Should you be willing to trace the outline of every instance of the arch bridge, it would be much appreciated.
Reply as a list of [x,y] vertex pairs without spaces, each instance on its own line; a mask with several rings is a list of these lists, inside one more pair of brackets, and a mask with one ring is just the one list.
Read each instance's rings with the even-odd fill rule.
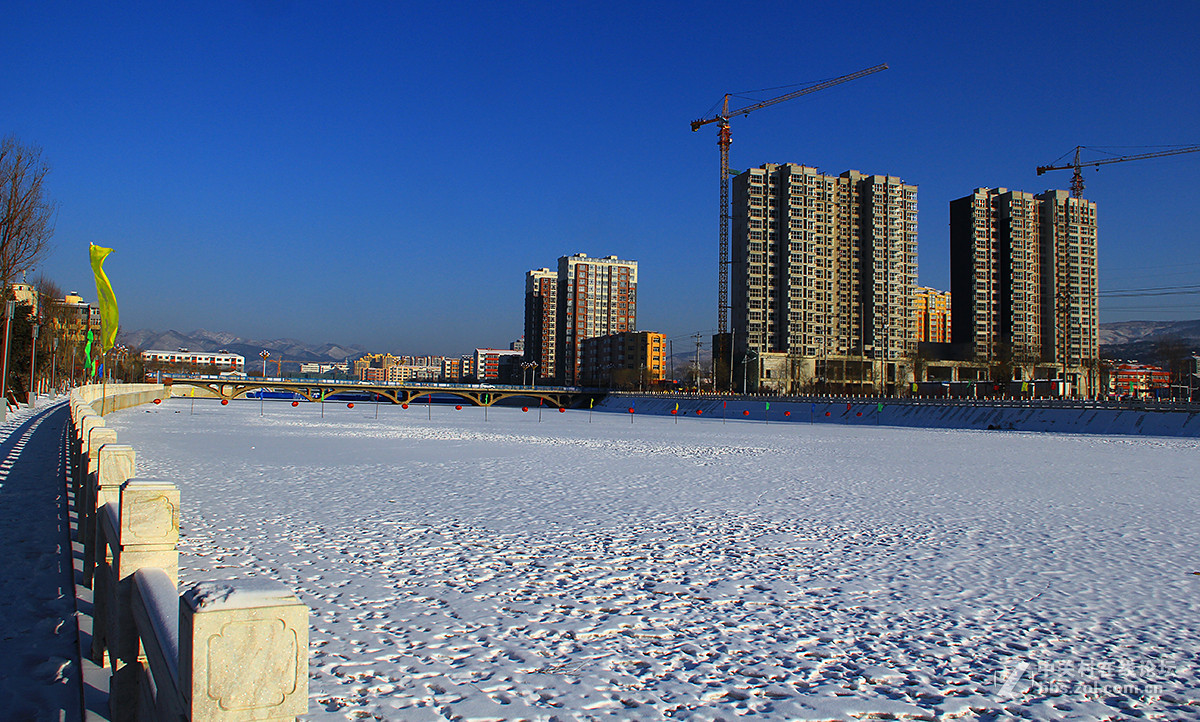
[[217,398],[231,400],[256,390],[290,391],[312,402],[328,401],[331,396],[347,393],[375,395],[378,400],[398,404],[410,404],[435,394],[455,396],[475,406],[492,406],[507,399],[527,398],[558,408],[581,407],[588,403],[598,401],[606,395],[606,390],[571,387],[547,387],[479,384],[458,384],[425,382],[394,384],[340,380],[268,378],[241,378],[203,375],[199,376],[173,375],[162,378],[166,386],[188,386],[204,389]]

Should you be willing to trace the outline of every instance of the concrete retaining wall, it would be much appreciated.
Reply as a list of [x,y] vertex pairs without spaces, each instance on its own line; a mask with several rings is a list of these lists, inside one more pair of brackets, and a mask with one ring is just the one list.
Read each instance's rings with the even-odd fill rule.
[[116,411],[152,402],[157,399],[165,399],[169,392],[162,384],[93,384],[78,387],[72,391],[86,404],[90,405],[96,413],[103,415]]
[[985,402],[933,402],[923,403],[864,400],[853,401],[722,398],[686,398],[670,396],[621,396],[608,397],[594,408],[599,411],[627,413],[631,405],[637,414],[669,415],[678,403],[679,414],[697,418],[739,420],[776,423],[826,423],[936,428],[989,429],[1118,435],[1138,435],[1200,437],[1200,414],[1195,411],[1141,410],[1104,408],[1069,408],[991,405]]

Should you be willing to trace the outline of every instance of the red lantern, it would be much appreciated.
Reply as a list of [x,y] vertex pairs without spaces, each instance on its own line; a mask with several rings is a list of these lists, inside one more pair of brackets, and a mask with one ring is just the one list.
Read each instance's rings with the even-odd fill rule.
[[291,402],[292,407],[297,407],[299,403],[299,402],[294,400],[294,401]]
[[856,415],[857,417],[861,417],[862,416],[862,412],[857,412]]
[[221,401],[221,405],[226,405],[228,404],[228,400],[226,399],[222,399]]
[[560,407],[558,410],[561,413],[565,413],[565,408]]
[[402,404],[402,409],[406,409],[410,406],[406,403]]
[[697,409],[696,413],[698,414],[696,415],[701,415],[703,414],[703,410],[701,409]]
[[350,402],[347,404],[347,408],[352,409],[354,408],[354,403],[352,402]]
[[747,410],[745,410],[742,412],[744,416],[749,416],[750,412]]
[[460,405],[456,405],[455,408],[457,410],[462,410],[462,406]]
[[785,411],[784,416],[786,417],[790,417],[790,411]]
[[161,399],[155,399],[153,403],[156,405],[162,404],[161,403]]
[[527,406],[523,407],[522,408],[522,412],[528,412],[528,410],[529,410]]
[[826,413],[825,411],[825,416],[827,417],[831,416],[831,412],[827,411]]

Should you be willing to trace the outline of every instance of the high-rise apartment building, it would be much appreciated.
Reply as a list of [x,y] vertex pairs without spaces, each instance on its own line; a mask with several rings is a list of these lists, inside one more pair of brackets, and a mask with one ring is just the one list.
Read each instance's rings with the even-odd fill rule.
[[916,342],[947,343],[951,341],[951,296],[949,291],[941,291],[927,287],[916,287],[914,295],[914,306],[916,318]]
[[573,385],[579,382],[581,343],[587,338],[636,330],[637,261],[619,260],[616,256],[594,259],[582,254],[561,257],[558,262],[558,314],[557,318],[558,378],[564,385]]
[[1039,202],[1032,194],[1000,188],[978,188],[971,195],[951,202],[951,286],[954,293],[953,336],[956,342],[969,344],[975,359],[991,360],[1004,355],[1019,363],[1029,363],[1042,355],[1040,223]]
[[981,188],[950,204],[951,246],[951,285],[953,293],[953,341],[968,344],[975,359],[990,362],[1005,360],[1026,368],[1040,362],[1079,367],[1096,358],[1098,337],[1095,203],[1072,198],[1064,191],[1050,191],[1037,195],[1000,188]]
[[1044,353],[1062,367],[1094,367],[1098,356],[1098,275],[1096,206],[1094,202],[1072,197],[1066,190],[1051,190],[1036,196],[1041,205],[1042,331]]
[[558,372],[556,347],[557,325],[557,272],[543,268],[527,272],[525,286],[525,328],[523,349],[526,363],[536,363],[532,377],[545,380],[554,378]]
[[886,375],[916,344],[913,294],[916,278],[917,188],[894,177],[848,171],[838,176],[826,175],[811,167],[793,164],[766,164],[740,174],[733,182],[731,218],[731,325],[736,360],[751,351],[759,355],[776,352],[804,358],[856,357],[880,360]]
[[525,359],[538,363],[538,376],[544,380],[552,380],[565,385],[580,383],[581,346],[584,339],[636,330],[637,300],[637,262],[611,256],[604,258],[591,258],[581,253],[559,258],[557,272],[543,269],[527,272],[526,279]]

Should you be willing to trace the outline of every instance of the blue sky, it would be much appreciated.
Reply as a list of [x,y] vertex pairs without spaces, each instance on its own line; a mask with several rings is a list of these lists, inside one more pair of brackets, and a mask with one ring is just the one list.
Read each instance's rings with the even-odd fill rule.
[[[726,93],[816,82],[886,61],[890,70],[732,120],[731,166],[740,169],[768,162],[799,162],[836,174],[848,169],[896,175],[919,186],[919,282],[948,289],[948,202],[984,185],[1035,191],[1069,187],[1069,171],[1037,177],[1034,170],[1079,145],[1129,148],[1200,142],[1199,3],[758,3],[420,3],[312,2],[10,3],[0,55],[0,132],[40,146],[53,168],[47,186],[60,206],[54,252],[42,270],[62,286],[95,297],[86,258],[89,241],[117,249],[105,264],[120,301],[124,329],[221,330],[256,338],[290,337],[412,353],[459,354],[477,346],[504,346],[522,334],[523,273],[575,252],[635,259],[640,262],[639,327],[680,338],[716,329],[718,153],[714,126],[689,130]],[[1196,222],[1200,153],[1088,169],[1086,196],[1099,205],[1101,290],[1200,283]],[[1102,300],[1102,320],[1200,318],[1200,296]],[[783,89],[744,96],[767,99]]]

